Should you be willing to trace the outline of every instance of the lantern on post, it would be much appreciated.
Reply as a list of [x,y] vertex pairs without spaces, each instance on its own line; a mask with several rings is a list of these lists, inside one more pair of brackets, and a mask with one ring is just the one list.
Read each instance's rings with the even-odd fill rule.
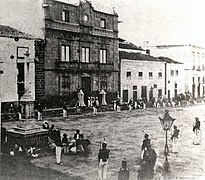
[[165,173],[170,173],[170,168],[167,156],[168,156],[169,152],[169,150],[167,142],[167,131],[170,130],[171,127],[175,119],[173,118],[169,115],[169,111],[167,110],[165,110],[165,113],[163,118],[161,118],[159,117],[163,130],[165,130],[166,134],[166,140],[165,147],[164,151],[165,159],[164,167]]

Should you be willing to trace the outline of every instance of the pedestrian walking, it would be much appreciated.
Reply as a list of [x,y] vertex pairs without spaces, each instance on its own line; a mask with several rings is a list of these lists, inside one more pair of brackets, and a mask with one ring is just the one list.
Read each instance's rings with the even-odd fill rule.
[[102,145],[102,149],[99,150],[98,159],[98,172],[99,180],[105,180],[107,177],[107,172],[108,162],[110,150],[107,149],[106,146],[107,148],[107,143],[103,142]]
[[173,133],[171,137],[172,143],[172,151],[173,153],[177,153],[178,151],[178,142],[179,134],[179,130],[178,130],[176,125],[173,126],[174,130]]
[[201,143],[200,140],[201,142],[201,138],[200,135],[201,137],[200,123],[199,119],[197,116],[195,119],[195,122],[193,126],[194,138],[193,144],[195,145],[199,145]]

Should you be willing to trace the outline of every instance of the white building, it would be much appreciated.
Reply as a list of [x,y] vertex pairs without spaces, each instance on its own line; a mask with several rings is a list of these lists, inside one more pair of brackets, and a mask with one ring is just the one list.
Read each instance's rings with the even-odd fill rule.
[[185,76],[184,77],[184,87],[186,92],[190,92],[196,98],[205,96],[205,48],[199,47],[193,45],[187,44],[189,45],[161,45],[157,46],[149,47],[151,51],[150,51],[153,56],[165,56],[176,60],[182,63],[184,63]]
[[[175,61],[171,59],[163,57],[156,58],[149,55],[143,54],[139,52],[135,52],[137,46],[132,46],[131,48],[132,43],[126,46],[121,40],[119,47],[120,47],[119,51],[120,63],[120,80],[121,98],[121,102],[128,102],[131,98],[134,102],[138,99],[145,99],[151,101],[153,97],[156,99],[163,97],[169,98],[173,98],[184,91],[183,85],[182,83],[184,75],[183,64]],[[127,52],[127,47],[130,49]],[[133,47],[134,51],[132,51],[132,47]],[[122,47],[121,43],[124,44]],[[144,50],[141,51],[144,52]]]
[[0,75],[1,80],[0,85],[2,112],[2,117],[4,114],[4,112],[10,112],[12,117],[18,110],[18,104],[21,108],[21,112],[25,118],[31,117],[31,112],[29,108],[33,108],[33,102],[35,99],[35,68],[34,59],[35,55],[34,44],[34,39],[30,35],[26,34],[8,26],[0,25],[0,45],[1,43],[0,50],[0,69],[4,73]]

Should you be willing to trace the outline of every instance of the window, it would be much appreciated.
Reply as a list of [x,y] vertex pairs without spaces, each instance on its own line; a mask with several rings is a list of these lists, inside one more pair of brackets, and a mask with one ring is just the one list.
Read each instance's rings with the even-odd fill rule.
[[158,74],[158,78],[162,78],[162,72],[159,72]]
[[131,78],[131,71],[127,71],[126,74],[127,78]]
[[65,10],[63,10],[62,15],[62,21],[69,22],[69,11]]
[[61,45],[61,61],[65,61],[69,62],[70,60],[70,46],[63,45],[62,47]]
[[62,76],[61,74],[60,83],[60,94],[63,95],[69,94],[70,90],[70,76],[63,74]]
[[82,62],[89,63],[90,59],[90,49],[86,47],[83,47],[82,50]]
[[138,72],[138,77],[141,78],[143,77],[143,72]]
[[100,63],[106,63],[107,61],[107,50],[103,49],[100,49]]
[[137,90],[137,85],[135,85],[134,87],[133,85],[133,90]]
[[154,84],[154,88],[157,88],[157,84]]
[[100,79],[100,89],[105,89],[103,90],[107,91],[107,76],[101,76]]
[[149,72],[149,78],[153,78],[153,73],[151,72]]
[[177,88],[177,83],[175,83],[175,88]]
[[123,102],[128,102],[128,90],[123,90]]
[[171,76],[174,76],[174,70],[171,70],[170,72]]
[[19,47],[18,45],[17,50],[17,59],[25,59],[26,55],[29,55],[29,47]]
[[177,77],[178,75],[178,70],[175,71],[176,75]]
[[106,20],[103,18],[101,18],[100,23],[100,27],[105,29],[106,27]]

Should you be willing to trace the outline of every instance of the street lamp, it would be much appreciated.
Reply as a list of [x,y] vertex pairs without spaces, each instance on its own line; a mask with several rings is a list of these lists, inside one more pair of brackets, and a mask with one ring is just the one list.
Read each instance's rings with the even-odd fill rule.
[[175,119],[173,118],[169,115],[169,111],[167,110],[165,110],[165,113],[163,119],[159,117],[161,124],[166,133],[166,140],[164,152],[165,157],[164,170],[166,174],[170,173],[170,168],[167,156],[168,156],[169,152],[168,144],[167,143],[167,131],[170,130],[171,127]]

